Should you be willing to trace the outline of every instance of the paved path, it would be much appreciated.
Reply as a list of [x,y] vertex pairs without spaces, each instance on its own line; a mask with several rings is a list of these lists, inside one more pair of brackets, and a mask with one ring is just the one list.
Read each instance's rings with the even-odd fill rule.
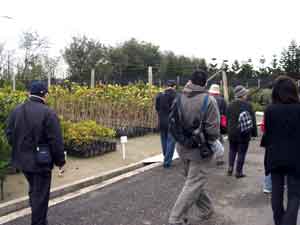
[[[167,219],[171,208],[183,184],[183,178],[181,175],[181,165],[178,160],[171,169],[165,169],[159,167],[96,191],[88,193],[77,198],[65,202],[50,208],[49,213],[49,225],[160,225],[167,224]],[[238,180],[232,177],[225,176],[225,167],[210,166],[211,174],[208,187],[216,206],[217,211],[231,218],[233,225],[273,225],[271,211],[269,204],[269,196],[262,193],[262,175],[264,174],[262,165],[263,157],[263,152],[258,146],[258,141],[254,141],[249,152],[245,169],[248,177],[244,179]],[[29,224],[30,216],[18,219],[5,225],[25,225]]]
[[[61,177],[58,176],[58,171],[56,170],[53,171],[53,176],[52,187],[57,187],[92,176],[105,172],[119,168],[134,163],[141,161],[147,158],[155,155],[160,154],[161,150],[160,143],[160,139],[158,135],[147,135],[147,136],[136,138],[130,138],[126,146],[127,152],[126,156],[126,160],[122,160],[122,154],[120,150],[120,146],[118,146],[118,150],[101,156],[89,158],[81,159],[80,158],[68,157],[65,176]],[[26,196],[28,191],[27,189],[28,187],[27,182],[22,174],[18,174],[14,175],[9,175],[5,181],[4,192],[5,197],[4,201],[0,201],[0,203],[11,200],[21,197]]]

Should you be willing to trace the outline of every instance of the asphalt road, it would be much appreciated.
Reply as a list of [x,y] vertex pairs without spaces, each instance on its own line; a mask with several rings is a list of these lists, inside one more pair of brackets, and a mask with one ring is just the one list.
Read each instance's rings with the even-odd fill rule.
[[[91,192],[74,199],[67,201],[55,206],[51,207],[49,211],[49,225],[160,225],[167,224],[168,217],[171,209],[182,187],[184,179],[181,173],[182,168],[181,164],[178,160],[171,169],[165,169],[159,167],[109,186],[97,191]],[[273,225],[272,216],[269,201],[269,196],[262,193],[263,165],[263,152],[258,146],[257,141],[254,141],[251,146],[250,151],[247,157],[247,163],[245,167],[247,178],[238,180],[233,177],[229,177],[225,176],[225,167],[218,167],[214,165],[202,165],[210,169],[209,183],[208,188],[214,201],[217,211],[233,221],[229,224],[258,225]],[[25,225],[30,224],[30,215],[6,224],[7,225]]]

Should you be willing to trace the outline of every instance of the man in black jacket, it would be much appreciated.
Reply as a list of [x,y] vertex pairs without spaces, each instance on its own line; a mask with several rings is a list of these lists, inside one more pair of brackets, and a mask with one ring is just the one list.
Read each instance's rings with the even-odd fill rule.
[[[29,99],[24,103],[16,107],[11,114],[8,120],[6,134],[9,142],[12,147],[12,165],[23,172],[29,184],[29,194],[30,204],[32,211],[32,225],[47,225],[47,215],[51,181],[51,171],[56,164],[61,170],[65,163],[63,140],[59,121],[57,115],[49,107],[45,105],[46,99],[48,92],[47,86],[41,82],[34,82],[31,86]],[[49,164],[40,164],[37,158],[37,151],[39,151],[40,146],[45,146],[49,149],[52,160]]]
[[168,86],[164,92],[158,94],[156,98],[156,104],[155,104],[159,119],[159,124],[161,140],[162,147],[164,159],[164,168],[169,168],[171,165],[175,147],[175,141],[171,135],[169,131],[169,121],[168,121],[171,108],[174,98],[175,100],[176,94],[176,85],[175,81],[170,80],[167,83]]

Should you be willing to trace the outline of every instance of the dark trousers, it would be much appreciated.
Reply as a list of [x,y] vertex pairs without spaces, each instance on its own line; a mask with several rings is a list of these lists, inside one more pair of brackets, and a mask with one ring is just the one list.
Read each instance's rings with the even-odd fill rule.
[[236,173],[237,174],[243,174],[243,168],[246,156],[248,150],[249,142],[243,143],[234,142],[230,141],[229,158],[229,168],[233,170],[235,163],[236,157],[237,155]]
[[24,174],[29,184],[29,199],[32,212],[32,221],[31,225],[47,225],[47,218],[48,206],[50,190],[51,182],[51,172],[39,173],[34,173],[24,172]]
[[[271,199],[272,204],[273,216],[275,225],[297,225],[297,218],[299,206],[299,199],[300,179],[293,176],[283,174],[279,173],[271,173],[272,181],[272,201]],[[288,194],[287,196],[288,200],[286,209],[284,209],[284,189],[285,177],[287,177],[287,182]]]
[[171,134],[167,131],[169,130],[162,130],[160,131],[161,141],[162,149],[164,157],[164,167],[168,167],[171,166],[172,161],[175,148],[175,141]]

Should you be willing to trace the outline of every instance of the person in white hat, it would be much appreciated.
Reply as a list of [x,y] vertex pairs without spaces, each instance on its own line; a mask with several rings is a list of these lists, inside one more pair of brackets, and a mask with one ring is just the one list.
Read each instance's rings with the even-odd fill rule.
[[[227,104],[224,98],[221,94],[220,90],[220,86],[217,84],[212,84],[209,89],[208,93],[216,99],[218,106],[220,114],[221,121],[220,122],[220,132],[221,130],[220,140],[223,144],[223,139],[222,134],[225,134],[227,130],[227,120],[226,116],[227,110]],[[215,160],[217,160],[217,165],[223,165],[224,163],[224,161],[223,157],[219,157]]]

